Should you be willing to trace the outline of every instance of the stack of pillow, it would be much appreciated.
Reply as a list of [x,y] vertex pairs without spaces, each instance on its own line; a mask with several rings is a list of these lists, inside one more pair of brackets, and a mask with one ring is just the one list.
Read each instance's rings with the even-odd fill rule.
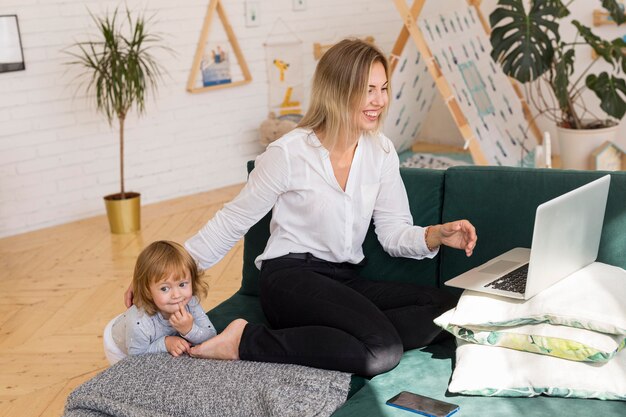
[[517,300],[465,290],[456,308],[435,319],[436,324],[457,337],[456,365],[449,387],[450,392],[470,395],[528,397],[544,394],[553,396],[615,400],[626,400],[626,351],[622,351],[626,344],[626,270],[601,263],[594,263],[543,291],[529,300]]

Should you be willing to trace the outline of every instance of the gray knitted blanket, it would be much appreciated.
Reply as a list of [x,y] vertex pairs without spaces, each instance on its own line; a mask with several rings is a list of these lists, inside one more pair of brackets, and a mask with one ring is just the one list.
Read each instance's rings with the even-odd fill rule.
[[213,416],[298,416],[329,416],[346,400],[350,383],[350,374],[295,365],[240,361],[225,361],[194,359],[186,356],[175,358],[167,354],[151,354],[128,357],[75,389],[67,399],[64,417],[93,417],[114,416],[118,417]]

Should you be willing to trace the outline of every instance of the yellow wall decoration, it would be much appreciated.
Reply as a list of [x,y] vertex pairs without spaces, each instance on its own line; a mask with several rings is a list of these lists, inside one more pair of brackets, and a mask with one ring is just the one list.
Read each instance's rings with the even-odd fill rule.
[[[266,65],[268,77],[268,103],[270,112],[272,112],[280,119],[284,116],[292,115],[301,116],[303,112],[304,84],[303,79],[302,42],[297,35],[280,17],[274,23],[264,44],[266,53]],[[279,23],[283,26],[282,30],[278,27]]]

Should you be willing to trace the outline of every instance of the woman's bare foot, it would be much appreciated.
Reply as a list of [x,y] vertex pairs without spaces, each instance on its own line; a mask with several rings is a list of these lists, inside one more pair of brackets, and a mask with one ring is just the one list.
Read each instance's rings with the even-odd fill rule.
[[239,346],[242,334],[247,322],[245,319],[236,319],[227,326],[222,333],[206,341],[199,345],[194,346],[189,349],[189,355],[193,357],[208,359],[235,360],[239,360]]

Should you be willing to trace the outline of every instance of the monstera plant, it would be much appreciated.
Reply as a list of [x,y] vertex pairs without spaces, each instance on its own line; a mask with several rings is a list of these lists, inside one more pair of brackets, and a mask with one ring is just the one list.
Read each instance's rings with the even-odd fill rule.
[[[493,29],[490,38],[493,49],[491,54],[493,59],[501,64],[504,72],[522,83],[534,82],[526,88],[528,99],[539,111],[559,126],[572,129],[595,129],[616,125],[626,112],[626,82],[624,78],[626,71],[626,42],[621,38],[606,40],[599,37],[590,29],[576,20],[564,19],[570,14],[568,7],[574,0],[565,3],[560,0],[499,0],[497,7],[490,16],[490,22]],[[577,52],[590,53],[587,49],[575,49],[580,45],[589,45],[595,53],[595,57],[581,73],[574,76],[574,65]],[[626,20],[622,5],[615,0],[602,0],[601,4],[615,23],[620,24]],[[584,102],[583,91],[590,89],[600,101],[600,107],[608,117],[594,115]],[[563,23],[574,25],[576,29],[576,39],[564,39],[559,32]],[[610,64],[610,71],[591,72],[601,60]],[[589,5],[590,0],[580,0]]]

